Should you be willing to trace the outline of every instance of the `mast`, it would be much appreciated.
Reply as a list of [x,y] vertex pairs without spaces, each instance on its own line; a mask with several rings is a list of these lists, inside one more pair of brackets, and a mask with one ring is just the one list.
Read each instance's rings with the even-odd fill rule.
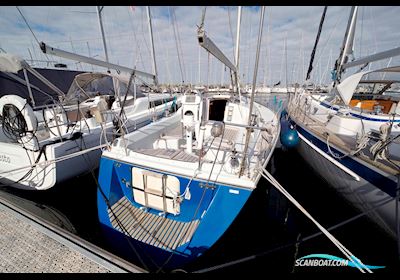
[[[87,45],[89,57],[91,57],[91,53],[89,45],[89,44],[88,40],[87,43],[86,41]],[[94,69],[93,64],[91,67],[93,72],[94,72]]]
[[335,86],[340,82],[341,76],[345,69],[356,66],[361,65],[369,64],[371,62],[380,60],[385,59],[391,57],[400,55],[400,47],[399,47],[371,55],[348,62],[348,57],[353,54],[353,48],[356,20],[358,10],[358,6],[353,6],[351,11],[349,20],[340,55],[336,61],[334,69],[332,72],[332,78],[334,81],[333,86]]
[[305,77],[305,63],[304,52],[303,35],[303,31],[301,31],[301,45],[300,49],[301,65],[301,77],[300,81],[302,82],[303,85],[303,77]]
[[23,68],[23,72],[24,76],[26,82],[29,95],[30,98],[33,106],[34,107],[36,106],[35,101],[33,97],[33,93],[32,92],[31,87],[28,76],[26,68]]
[[265,49],[265,64],[263,70],[264,68],[264,72],[263,87],[266,88],[267,86],[267,76],[266,72],[269,73],[267,72],[268,60],[269,53],[268,48],[268,44],[269,42],[268,37],[270,29],[270,17],[269,17],[267,22],[268,28],[267,27],[266,43],[267,47]]
[[[33,59],[30,49],[28,47],[29,56],[30,54],[31,61],[33,61]],[[5,52],[5,51],[4,50],[4,52]]]
[[104,7],[105,6],[99,7],[101,6],[97,6],[97,11],[99,23],[99,25],[102,37],[104,51],[105,53],[105,58],[107,63],[109,63],[108,53],[106,43],[104,34],[104,30],[102,21],[102,17],[101,13]]
[[222,87],[223,86],[224,74],[224,66],[225,65],[221,64],[222,68],[221,66],[221,81],[220,86]]
[[239,100],[241,100],[241,95],[240,88],[238,70],[239,72],[239,56],[240,36],[240,29],[241,17],[241,13],[242,7],[240,6],[238,6],[238,10],[237,29],[236,39],[235,56],[235,61],[236,71],[234,74],[235,80],[235,84],[237,92],[239,96]]
[[358,8],[357,6],[352,6],[350,13],[349,19],[345,35],[343,42],[343,44],[339,57],[335,63],[335,67],[333,71],[334,75],[334,86],[339,82],[340,82],[342,71],[343,73],[343,64],[347,62],[348,58],[349,55],[353,53],[353,44],[356,24],[356,20]]
[[153,71],[155,77],[154,81],[156,86],[158,84],[157,73],[156,61],[155,56],[155,51],[153,37],[152,24],[151,19],[151,15],[150,8],[151,7],[147,6],[147,14],[149,25],[150,42],[151,46],[152,54],[151,52],[152,57],[152,61]]
[[256,57],[255,66],[253,77],[253,82],[252,86],[251,97],[249,106],[248,125],[246,133],[246,138],[244,150],[244,155],[242,160],[240,169],[239,174],[240,178],[243,174],[245,168],[245,164],[247,156],[247,152],[250,139],[251,131],[252,131],[251,127],[252,123],[252,113],[254,101],[254,95],[255,91],[258,68],[258,67],[260,48],[262,35],[264,16],[265,6],[262,6],[260,19],[259,30],[257,45]]
[[200,87],[201,84],[201,48],[199,45],[198,60],[198,83]]

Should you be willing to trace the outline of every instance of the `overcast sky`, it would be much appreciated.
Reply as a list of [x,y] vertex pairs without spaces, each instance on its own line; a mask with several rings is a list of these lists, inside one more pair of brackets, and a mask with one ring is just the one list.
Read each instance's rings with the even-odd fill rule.
[[[217,84],[229,82],[229,72],[213,57],[208,58],[207,52],[199,47],[197,40],[197,26],[200,22],[203,7],[185,6],[152,6],[151,10],[159,81],[163,83],[173,83],[184,82]],[[263,34],[257,82],[263,84],[302,82],[305,77],[324,6],[280,7],[267,7],[263,25]],[[38,40],[60,49],[105,60],[96,7],[51,6],[33,7],[19,6],[22,12]],[[148,72],[152,72],[148,26],[147,22],[146,7],[105,6],[103,10],[103,21],[110,62],[136,68]],[[356,58],[393,48],[400,46],[400,7],[363,7],[359,9],[354,49]],[[315,59],[311,80],[317,83],[330,81],[330,74],[341,47],[351,7],[336,7],[328,7]],[[16,54],[26,59],[47,60],[41,51],[35,39],[15,6],[1,6],[0,11],[0,47],[6,52]],[[223,7],[212,6],[206,8],[205,29],[208,35],[233,63],[237,19],[237,6]],[[243,82],[251,83],[253,78],[257,37],[260,18],[260,8],[244,6],[242,12],[240,47],[240,75]],[[87,70],[103,70],[89,65],[83,65],[48,55],[48,59],[68,64],[70,69]],[[385,67],[389,62],[392,66],[400,62],[398,58],[372,63],[371,68]]]

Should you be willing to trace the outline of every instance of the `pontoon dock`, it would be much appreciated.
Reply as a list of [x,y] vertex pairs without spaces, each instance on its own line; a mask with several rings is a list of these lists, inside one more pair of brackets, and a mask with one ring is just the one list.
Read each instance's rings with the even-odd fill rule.
[[14,203],[0,196],[0,272],[74,272],[93,273],[126,272],[141,273],[146,271],[116,256],[61,228],[56,226],[33,214],[26,211]]

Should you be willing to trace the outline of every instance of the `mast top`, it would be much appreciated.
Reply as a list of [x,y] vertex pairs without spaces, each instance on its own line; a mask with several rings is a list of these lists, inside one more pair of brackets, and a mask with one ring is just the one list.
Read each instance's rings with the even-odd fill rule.
[[358,10],[358,6],[352,6],[350,13],[349,19],[341,50],[339,57],[336,61],[335,66],[332,72],[333,76],[332,78],[334,81],[334,86],[340,82],[341,76],[344,71],[343,65],[348,61],[350,55],[353,55],[353,46],[355,31],[357,15]]

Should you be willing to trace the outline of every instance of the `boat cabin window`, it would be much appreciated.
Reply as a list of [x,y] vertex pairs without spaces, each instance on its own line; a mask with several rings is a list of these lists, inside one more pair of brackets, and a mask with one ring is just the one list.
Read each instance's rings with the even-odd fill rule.
[[366,97],[370,97],[373,95],[379,95],[383,94],[386,90],[390,89],[390,88],[392,84],[390,83],[385,83],[373,82],[369,83],[363,82],[356,87],[355,94],[360,95],[362,95]]
[[396,109],[397,103],[399,99],[399,94],[397,90],[397,83],[390,81],[367,81],[360,82],[356,89],[352,98],[349,103],[350,107],[357,108],[364,111],[370,111],[375,113],[392,114]]
[[[129,97],[134,95],[134,87],[131,83],[131,85],[128,92],[127,81],[120,80],[116,77],[111,76],[100,73],[82,73],[84,74],[77,75],[74,80],[66,95],[65,104],[70,105],[82,102],[90,98],[97,96],[105,95],[109,95],[113,96],[118,95],[122,98],[127,92]],[[136,93],[137,98],[146,96],[141,92],[139,88]]]
[[227,101],[228,100],[221,100],[215,99],[217,100],[210,100],[209,107],[209,114],[208,119],[210,120],[219,121],[223,121],[224,119],[224,114]]
[[159,99],[152,101],[150,101],[149,108],[153,108],[158,106],[169,102],[174,100],[174,97],[169,97],[167,98]]
[[103,76],[92,74],[94,75],[86,74],[82,75],[78,75],[75,79],[70,88],[66,96],[67,104],[73,104],[79,101],[80,103],[90,98],[101,95],[114,95],[115,93],[114,84],[111,76]]
[[[127,86],[128,86],[125,82],[118,80],[117,81],[119,89],[118,91],[121,97],[125,95],[127,91]],[[142,93],[142,92],[139,87],[137,87],[136,94],[136,98],[145,97],[146,95]],[[129,88],[128,95],[133,96],[134,96],[134,86],[132,82]]]

